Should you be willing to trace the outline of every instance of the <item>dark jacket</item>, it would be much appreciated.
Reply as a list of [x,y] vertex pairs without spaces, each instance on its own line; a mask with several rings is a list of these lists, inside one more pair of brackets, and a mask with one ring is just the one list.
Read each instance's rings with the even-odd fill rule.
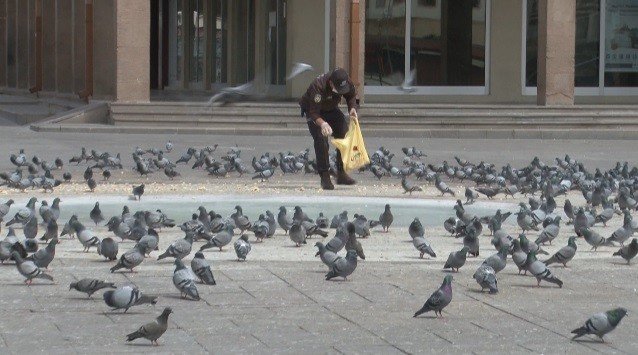
[[[328,72],[319,76],[312,81],[304,95],[300,99],[299,104],[306,115],[308,121],[314,121],[321,116],[320,111],[331,111],[337,109],[342,96],[333,92],[328,82],[332,72]],[[351,88],[349,92],[343,95],[347,103],[348,111],[353,108],[357,108],[356,99],[356,92],[354,84],[349,79],[348,82]]]

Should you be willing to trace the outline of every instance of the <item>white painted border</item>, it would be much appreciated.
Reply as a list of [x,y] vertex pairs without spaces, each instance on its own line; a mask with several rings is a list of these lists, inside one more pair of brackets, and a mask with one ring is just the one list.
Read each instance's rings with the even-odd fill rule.
[[[575,87],[575,96],[638,96],[638,87],[604,87],[604,68],[605,62],[604,58],[605,42],[605,29],[604,27],[606,19],[606,0],[600,0],[599,31],[599,87]],[[523,96],[537,96],[537,87],[530,87],[525,85],[525,74],[527,57],[526,56],[527,11],[527,0],[521,0],[522,14],[521,69],[521,91]]]
[[[398,86],[365,86],[365,92],[369,95],[459,95],[476,96],[485,96],[490,94],[490,70],[491,64],[490,59],[491,43],[491,27],[492,23],[491,18],[491,7],[492,0],[485,0],[485,55],[484,86],[412,86],[413,91],[409,93],[400,90]],[[411,8],[412,0],[405,0],[405,13],[406,18],[404,52],[405,54],[404,73],[410,73],[410,64],[409,51],[411,23]]]

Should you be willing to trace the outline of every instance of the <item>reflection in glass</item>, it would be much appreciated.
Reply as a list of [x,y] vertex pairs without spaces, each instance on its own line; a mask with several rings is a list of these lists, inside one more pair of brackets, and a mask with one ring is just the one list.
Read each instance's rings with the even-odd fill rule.
[[415,86],[483,86],[485,82],[485,43],[486,23],[485,0],[477,1],[440,0],[433,8],[430,3],[422,1],[413,1],[411,11],[410,56],[411,70],[416,70]]
[[634,0],[606,0],[605,33],[605,87],[634,87],[638,86],[638,3]]
[[213,6],[212,23],[214,27],[214,37],[212,45],[213,47],[212,51],[213,51],[212,61],[213,69],[212,82],[217,83],[227,83],[226,66],[226,51],[227,45],[226,41],[227,33],[227,0],[213,0],[214,5]]
[[190,5],[192,26],[191,51],[192,55],[190,59],[190,81],[193,82],[198,83],[203,81],[203,65],[204,61],[205,45],[204,41],[205,37],[204,17],[203,8],[203,0],[190,0]]
[[364,77],[365,85],[382,86],[400,86],[404,79],[405,61],[405,2],[388,0],[384,2],[378,1],[372,7],[373,1],[366,1],[365,40],[365,54]]

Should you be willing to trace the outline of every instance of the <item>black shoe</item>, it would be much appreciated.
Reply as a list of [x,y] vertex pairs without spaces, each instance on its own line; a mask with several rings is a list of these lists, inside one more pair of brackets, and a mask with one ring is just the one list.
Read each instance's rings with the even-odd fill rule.
[[321,174],[320,172],[321,181],[321,185],[322,189],[327,190],[334,190],[334,186],[331,180],[330,175],[328,172],[322,172]]
[[342,171],[339,171],[337,175],[337,184],[340,185],[352,185],[356,184],[356,181],[349,176],[349,175]]

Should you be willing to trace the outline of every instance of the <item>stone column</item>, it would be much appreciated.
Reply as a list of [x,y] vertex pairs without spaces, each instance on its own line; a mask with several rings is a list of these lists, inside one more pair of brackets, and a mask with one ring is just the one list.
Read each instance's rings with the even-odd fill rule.
[[116,101],[137,102],[150,101],[150,72],[149,68],[150,50],[150,2],[145,0],[117,0],[116,9]]
[[[351,35],[351,6],[352,0],[347,1],[336,1],[332,3],[334,18],[334,29],[333,33],[334,37],[333,57],[334,67],[340,67],[348,71],[350,70]],[[365,21],[365,0],[359,0],[359,18],[360,20],[358,33],[359,57],[358,73],[348,73],[353,79],[353,81],[359,83],[357,87],[357,97],[361,100],[363,96],[364,73]]]
[[539,0],[538,11],[538,70],[537,101],[538,105],[546,106],[559,105],[574,105],[574,72],[576,4],[576,0]]

